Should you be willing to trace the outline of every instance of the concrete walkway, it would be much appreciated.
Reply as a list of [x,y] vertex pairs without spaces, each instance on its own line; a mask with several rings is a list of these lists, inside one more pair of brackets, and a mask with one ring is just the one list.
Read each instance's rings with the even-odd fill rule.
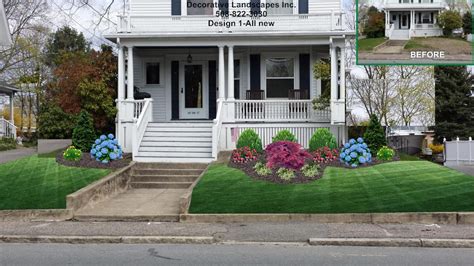
[[12,150],[4,151],[0,152],[0,164],[5,163],[16,160],[33,155],[37,153],[35,148],[25,148],[21,147],[23,148],[19,148]]
[[182,195],[186,193],[187,189],[130,189],[102,202],[97,203],[96,205],[79,210],[74,216],[75,220],[86,221],[129,221],[127,220],[139,221],[143,220],[150,221],[178,221],[179,217],[179,200]]
[[465,174],[474,176],[474,165],[461,165],[459,166],[448,166],[449,168],[465,173]]

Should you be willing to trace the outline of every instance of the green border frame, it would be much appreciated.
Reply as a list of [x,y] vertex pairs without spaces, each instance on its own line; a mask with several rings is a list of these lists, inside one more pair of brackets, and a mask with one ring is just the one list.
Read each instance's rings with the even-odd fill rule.
[[[391,65],[395,66],[402,65],[408,65],[431,66],[474,66],[474,40],[471,41],[471,46],[472,50],[471,55],[471,62],[463,64],[459,63],[442,63],[438,64],[432,63],[394,63],[389,62],[385,63],[382,62],[378,63],[365,63],[363,64],[359,63],[359,52],[358,45],[359,39],[358,41],[359,35],[359,0],[355,0],[356,9],[355,20],[356,18],[355,25],[355,42],[356,64],[357,66],[384,65]],[[471,14],[473,14],[474,8],[474,0],[471,0]],[[472,28],[474,28],[474,17],[471,22],[472,22]],[[472,33],[473,39],[474,39],[474,33]]]

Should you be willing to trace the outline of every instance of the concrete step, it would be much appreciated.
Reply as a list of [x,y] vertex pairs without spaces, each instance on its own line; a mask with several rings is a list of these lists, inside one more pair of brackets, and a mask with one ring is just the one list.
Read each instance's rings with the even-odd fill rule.
[[208,146],[204,147],[181,147],[183,146],[173,147],[165,146],[145,147],[141,146],[139,149],[139,152],[191,152],[193,153],[196,152],[212,153],[212,147]]
[[171,214],[149,215],[113,215],[74,215],[74,220],[88,222],[101,222],[114,221],[137,222],[179,222],[179,214]]
[[212,137],[212,132],[196,132],[182,131],[184,132],[178,131],[162,132],[148,131],[148,130],[144,133],[144,137],[174,137],[172,138],[179,137],[188,137],[192,138],[199,137]]
[[212,128],[213,123],[211,122],[170,122],[168,123],[152,122],[148,124],[149,128],[153,127],[162,128]]
[[134,168],[132,171],[132,175],[184,175],[199,175],[203,172],[203,168],[191,169],[146,169]]
[[148,126],[146,130],[148,132],[175,132],[179,130],[179,132],[212,132],[212,127],[198,127],[200,128],[192,127],[188,127],[190,128],[184,127],[157,127],[159,126],[153,127]]
[[143,151],[139,151],[138,154],[139,157],[152,157],[173,158],[211,158],[212,156],[212,152],[157,152]]
[[212,137],[206,136],[197,136],[193,137],[187,136],[144,136],[142,140],[144,142],[157,142],[155,141],[164,142],[168,142],[172,143],[177,142],[190,142],[192,143],[197,142],[201,142],[212,143]]
[[207,141],[199,142],[187,142],[183,141],[179,142],[175,141],[172,142],[168,141],[142,141],[140,147],[190,147],[192,144],[192,147],[212,147],[212,142]]
[[134,182],[130,182],[130,187],[137,189],[182,189],[189,188],[192,184],[192,182],[138,182],[132,181]]
[[208,164],[214,161],[214,158],[210,157],[202,158],[194,158],[172,157],[168,157],[138,156],[134,156],[134,161],[142,163],[201,163]]
[[203,171],[207,166],[207,164],[197,163],[138,163],[133,166],[133,171],[140,170],[144,170],[146,171],[151,170],[155,171],[160,170],[158,171],[177,170],[175,169],[184,170],[195,170],[193,171],[199,170]]
[[134,182],[193,182],[200,176],[198,175],[133,175],[131,179],[133,183]]

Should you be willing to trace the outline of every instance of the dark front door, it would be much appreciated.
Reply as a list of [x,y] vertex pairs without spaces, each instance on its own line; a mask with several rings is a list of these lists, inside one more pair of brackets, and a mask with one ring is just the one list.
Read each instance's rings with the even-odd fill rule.
[[181,91],[181,113],[180,118],[185,119],[204,119],[208,118],[208,98],[207,69],[206,65],[203,63],[194,63],[190,64],[183,64]]

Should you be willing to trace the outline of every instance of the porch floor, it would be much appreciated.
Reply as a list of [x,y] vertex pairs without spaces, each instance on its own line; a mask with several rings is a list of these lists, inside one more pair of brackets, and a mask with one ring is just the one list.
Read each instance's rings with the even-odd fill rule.
[[141,220],[146,221],[177,221],[179,218],[179,200],[182,195],[186,193],[187,189],[130,189],[111,198],[98,203],[91,207],[87,207],[78,211],[75,215],[75,219],[83,221],[92,220],[96,221],[105,220],[130,220],[137,221]]

